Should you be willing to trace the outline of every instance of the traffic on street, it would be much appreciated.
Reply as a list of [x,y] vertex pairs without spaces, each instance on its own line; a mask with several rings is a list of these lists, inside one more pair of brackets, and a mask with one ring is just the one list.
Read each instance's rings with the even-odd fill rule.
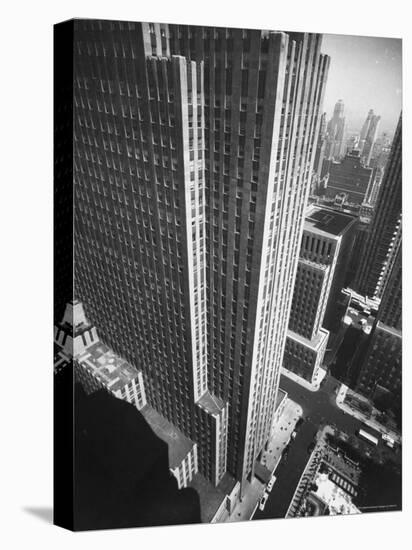
[[291,440],[284,452],[282,459],[276,471],[277,480],[269,494],[263,510],[257,509],[253,519],[265,519],[284,518],[297,485],[307,462],[316,433],[321,426],[326,424],[334,426],[350,435],[355,435],[361,426],[362,422],[347,414],[336,406],[336,392],[341,383],[332,377],[327,377],[318,391],[314,392],[303,387],[289,378],[281,375],[280,387],[288,393],[288,397],[303,408],[303,420],[297,428],[295,438]]

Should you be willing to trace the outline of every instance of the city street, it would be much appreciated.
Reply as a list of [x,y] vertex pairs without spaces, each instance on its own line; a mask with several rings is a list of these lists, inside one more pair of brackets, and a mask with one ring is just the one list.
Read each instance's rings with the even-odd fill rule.
[[335,425],[350,435],[354,435],[361,425],[360,421],[353,417],[346,414],[336,406],[336,388],[340,386],[340,382],[331,377],[326,378],[319,391],[315,392],[308,390],[285,376],[281,376],[280,387],[288,393],[288,397],[297,403],[302,407],[304,421],[297,430],[297,435],[294,441],[291,441],[285,454],[276,471],[277,480],[271,492],[264,511],[257,510],[253,519],[265,519],[284,518],[295,490],[297,484],[304,469],[309,456],[308,448],[312,442],[321,424]]

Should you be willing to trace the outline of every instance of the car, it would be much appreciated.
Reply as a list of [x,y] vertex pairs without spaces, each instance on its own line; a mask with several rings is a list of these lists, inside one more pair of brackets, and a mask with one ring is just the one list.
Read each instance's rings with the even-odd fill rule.
[[269,495],[266,491],[263,496],[261,498],[259,504],[259,508],[262,512],[264,510],[266,503],[268,499]]
[[276,481],[276,476],[272,475],[272,476],[267,486],[267,492],[270,493]]
[[390,436],[389,435],[384,433],[383,435],[382,433],[382,438],[389,447],[391,443],[392,447],[395,443],[395,440]]
[[297,432],[295,431],[293,431],[291,435],[292,440],[294,440],[296,438]]

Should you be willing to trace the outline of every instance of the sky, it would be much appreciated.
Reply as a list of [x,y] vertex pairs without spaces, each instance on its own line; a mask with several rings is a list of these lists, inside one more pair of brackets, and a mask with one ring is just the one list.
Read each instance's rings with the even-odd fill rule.
[[324,34],[321,51],[331,56],[328,80],[325,92],[324,103],[324,110],[327,114],[327,121],[331,117],[335,103],[340,99],[344,101],[346,118],[349,130],[359,131],[370,108],[377,114],[381,116],[380,131],[394,132],[402,106],[402,44],[401,39],[343,35]]

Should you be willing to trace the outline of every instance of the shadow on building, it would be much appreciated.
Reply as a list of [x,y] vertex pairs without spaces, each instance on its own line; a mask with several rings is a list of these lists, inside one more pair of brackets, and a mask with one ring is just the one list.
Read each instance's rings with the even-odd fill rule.
[[[176,480],[169,471],[167,444],[155,435],[141,414],[133,405],[112,396],[103,389],[87,396],[80,384],[75,384],[75,409],[74,501],[73,526],[74,530],[104,529],[200,523],[200,505],[197,493],[192,489],[178,489]],[[57,377],[55,384],[70,384],[72,375],[70,366]]]

